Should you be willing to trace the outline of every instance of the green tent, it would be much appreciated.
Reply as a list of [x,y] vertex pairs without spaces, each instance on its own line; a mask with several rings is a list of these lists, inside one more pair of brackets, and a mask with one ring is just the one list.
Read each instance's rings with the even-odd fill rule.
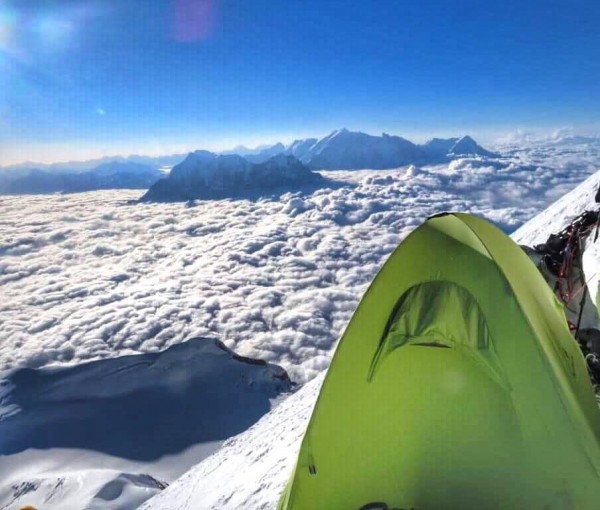
[[570,334],[561,305],[527,256],[506,234],[480,218],[465,214],[445,214],[431,218],[407,237],[390,257],[362,299],[339,344],[326,377],[302,443],[295,469],[278,505],[284,510],[404,509],[424,510],[509,509],[600,509],[600,416],[581,351]]

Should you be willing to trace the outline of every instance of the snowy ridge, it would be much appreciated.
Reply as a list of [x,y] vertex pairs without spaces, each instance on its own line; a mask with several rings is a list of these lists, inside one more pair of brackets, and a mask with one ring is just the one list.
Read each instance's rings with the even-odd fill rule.
[[236,154],[254,162],[262,162],[275,155],[281,153],[294,156],[313,169],[324,170],[389,169],[411,164],[423,165],[428,164],[445,163],[458,157],[467,156],[498,157],[498,155],[488,151],[479,145],[469,136],[445,139],[435,138],[424,144],[417,145],[401,137],[383,133],[380,137],[343,128],[334,131],[320,139],[312,138],[296,140],[286,147],[281,143],[251,150],[242,146],[222,154]]
[[310,139],[296,140],[286,147],[284,153],[292,155],[301,161],[306,162],[306,156],[310,151],[313,146],[318,142],[318,138],[308,138]]
[[447,154],[452,157],[461,156],[476,156],[497,157],[498,155],[488,151],[479,145],[468,135],[456,140],[456,143],[450,147]]
[[261,145],[253,149],[248,148],[243,145],[239,145],[230,150],[220,152],[220,154],[227,155],[235,154],[243,157],[249,161],[255,163],[259,163],[265,161],[273,156],[281,153],[285,150],[285,146],[281,143],[277,143],[272,145]]
[[324,378],[324,372],[288,398],[250,429],[226,442],[219,451],[190,470],[165,491],[142,506],[140,510],[175,510],[242,509],[263,510],[275,508],[280,494],[291,473],[302,438]]
[[283,154],[286,148],[282,143],[278,143],[272,146],[264,148],[255,154],[247,154],[243,157],[249,161],[253,163],[261,163],[266,161],[273,157],[278,155]]
[[97,469],[54,474],[43,477],[33,477],[20,481],[14,481],[0,486],[0,509],[9,510],[30,507],[46,510],[116,510],[134,510],[151,497],[168,486],[148,475],[124,473],[105,469]]
[[346,170],[370,168],[377,169],[394,168],[414,163],[426,163],[426,155],[413,143],[400,137],[384,134],[380,137],[358,132],[352,132],[345,129],[341,129],[332,133],[315,144],[303,158],[311,168],[316,169]]
[[534,218],[515,231],[512,236],[516,242],[530,246],[545,242],[550,233],[557,233],[570,223],[569,222],[585,210],[597,210],[599,206],[595,201],[595,196],[600,184],[600,172],[592,175],[574,189],[563,196],[550,206],[541,212]]

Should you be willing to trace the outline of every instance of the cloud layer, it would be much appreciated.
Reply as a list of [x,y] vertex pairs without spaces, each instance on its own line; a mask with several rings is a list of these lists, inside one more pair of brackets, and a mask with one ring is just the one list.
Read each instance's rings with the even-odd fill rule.
[[306,382],[327,366],[335,343],[371,279],[397,244],[426,217],[442,210],[461,210],[483,215],[510,232],[599,167],[598,144],[577,146],[521,148],[500,159],[459,159],[446,166],[378,171],[326,172],[327,177],[343,182],[341,187],[321,189],[309,194],[292,193],[256,201],[230,200],[202,202],[192,208],[182,204],[127,204],[140,192],[114,191],[38,197],[1,197],[0,202],[0,371],[16,367],[71,363],[135,352],[153,352],[196,336],[217,336],[239,353],[283,365],[295,381]]

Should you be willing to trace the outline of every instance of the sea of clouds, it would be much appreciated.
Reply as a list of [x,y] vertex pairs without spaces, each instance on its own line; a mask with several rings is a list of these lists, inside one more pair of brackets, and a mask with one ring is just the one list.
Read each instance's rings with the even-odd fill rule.
[[72,363],[136,352],[154,352],[196,336],[217,336],[239,353],[282,365],[296,382],[304,383],[326,368],[336,342],[368,284],[397,244],[429,215],[450,209],[484,215],[509,233],[600,168],[600,141],[575,144],[554,142],[523,147],[506,146],[503,157],[496,159],[463,158],[443,166],[378,170],[322,172],[333,181],[311,194],[293,193],[256,200],[223,200],[184,204],[133,204],[140,191],[105,191],[68,195],[0,197],[0,371],[17,367]]

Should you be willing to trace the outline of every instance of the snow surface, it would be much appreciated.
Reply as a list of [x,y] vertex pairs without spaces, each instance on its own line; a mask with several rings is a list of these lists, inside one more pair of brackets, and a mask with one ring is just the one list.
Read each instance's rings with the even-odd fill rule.
[[243,509],[261,510],[275,508],[280,494],[292,471],[301,442],[324,377],[322,373],[287,399],[247,431],[227,441],[219,451],[190,470],[165,491],[148,501],[140,510],[174,510]]
[[0,510],[16,510],[30,506],[42,510],[132,510],[139,507],[143,502],[164,489],[165,485],[149,476],[125,473],[104,469],[71,472],[32,478],[25,481],[0,485]]
[[[549,207],[536,216],[535,221],[530,221],[514,232],[512,236],[518,243],[533,246],[545,242],[549,233],[556,233],[560,231],[585,210],[600,210],[600,204],[595,203],[595,196],[600,186],[600,173],[595,173],[574,189],[562,197]],[[599,285],[600,281],[600,237],[595,240],[595,232],[587,238],[583,258],[583,267],[587,285],[593,300],[598,308]]]
[[287,375],[280,367],[238,357],[214,339],[193,339],[158,353],[118,357],[67,367],[16,370],[0,381],[0,508],[48,500],[52,502],[51,508],[83,508],[83,499],[76,500],[78,488],[85,488],[85,496],[99,508],[104,500],[110,501],[109,508],[132,509],[201,460],[217,450],[224,440],[247,429],[272,408],[273,403],[292,388]]
[[[217,509],[224,510],[244,508],[265,510],[276,508],[281,493],[292,471],[300,446],[301,441],[325,374],[321,374],[265,416],[249,430],[226,442],[219,451],[193,468],[164,491],[150,499],[142,506],[142,510],[176,510]],[[513,239],[523,244],[533,244],[545,241],[549,234],[559,231],[584,210],[597,207],[593,200],[600,178],[598,171],[572,191],[525,224],[512,235]],[[595,253],[584,262],[584,269],[589,273],[596,273],[600,268],[600,257],[597,250],[600,241],[587,248]]]

